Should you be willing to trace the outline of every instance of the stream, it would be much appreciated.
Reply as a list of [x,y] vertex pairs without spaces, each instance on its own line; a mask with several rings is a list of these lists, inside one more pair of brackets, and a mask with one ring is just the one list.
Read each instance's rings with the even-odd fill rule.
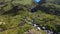
[[43,31],[47,33],[45,34],[59,34],[55,32],[51,30],[50,30],[44,26],[39,26],[38,24],[34,23],[36,18],[38,17],[36,17],[30,21],[32,26],[36,28],[38,30],[43,30]]
[[44,27],[39,27],[39,25],[35,24],[33,20],[32,20],[31,24],[38,30],[43,30],[43,31],[47,33],[45,34],[53,34],[55,32],[48,30],[46,30],[46,27],[42,26]]

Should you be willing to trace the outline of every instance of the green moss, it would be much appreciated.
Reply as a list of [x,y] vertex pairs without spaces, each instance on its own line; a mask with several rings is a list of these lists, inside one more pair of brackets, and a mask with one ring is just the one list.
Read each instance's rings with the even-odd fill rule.
[[[39,24],[41,26],[43,26],[45,23],[47,27],[51,29],[53,29],[57,31],[60,29],[54,26],[59,25],[60,25],[60,16],[49,14],[48,14],[44,12],[39,10],[33,13],[32,13],[29,11],[24,7],[22,8],[25,10],[20,10],[16,12],[18,13],[14,16],[13,17],[14,13],[5,15],[0,15],[0,22],[4,22],[7,23],[3,25],[3,23],[0,28],[0,29],[4,30],[2,29],[8,29],[2,32],[0,32],[0,34],[22,34],[27,31],[33,28],[34,28],[31,24],[30,20],[31,21],[33,19],[35,18],[35,22],[34,20],[34,23]],[[0,14],[3,13],[7,12],[12,9],[12,6],[18,4],[19,6],[22,5],[23,5],[23,6],[28,4],[31,5],[33,3],[31,1],[33,0],[23,0],[19,1],[21,0],[16,0],[12,2],[8,2],[8,0],[4,0],[9,3],[8,4],[6,7],[5,6],[1,12],[0,10]],[[19,26],[18,28],[18,25],[23,22],[24,22],[24,18],[27,18],[28,19],[24,25],[23,26]],[[44,34],[46,33],[42,30],[39,32],[42,32]],[[36,17],[36,15],[38,15],[40,16],[36,18],[35,17]],[[54,5],[57,7],[60,7],[56,5]],[[9,0],[9,1],[10,1],[11,0]],[[46,7],[47,7],[47,6],[46,5]],[[48,7],[49,7],[49,6],[48,5]],[[3,10],[4,10],[4,11],[3,12]]]

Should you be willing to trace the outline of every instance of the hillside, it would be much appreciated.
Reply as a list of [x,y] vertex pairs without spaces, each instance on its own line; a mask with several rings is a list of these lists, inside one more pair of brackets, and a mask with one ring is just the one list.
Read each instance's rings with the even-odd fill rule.
[[[60,32],[60,2],[59,2],[60,0],[42,0],[41,2],[37,3],[34,0],[0,0],[0,34],[32,34],[33,31],[33,34],[39,34],[42,33],[42,34],[48,34],[48,32],[51,34],[51,30],[53,32],[53,34],[60,34],[59,32]],[[40,29],[40,28],[42,28]],[[49,31],[47,32],[47,31]]]

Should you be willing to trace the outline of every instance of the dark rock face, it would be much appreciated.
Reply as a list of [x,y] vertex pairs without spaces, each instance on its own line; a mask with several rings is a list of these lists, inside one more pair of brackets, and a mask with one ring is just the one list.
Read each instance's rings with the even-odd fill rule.
[[58,15],[59,17],[60,13],[60,10],[54,9],[56,8],[52,9],[54,8],[45,7],[37,5],[37,6],[31,9],[31,12],[37,12],[35,11],[40,10],[44,12],[49,14]]
[[36,12],[37,10],[37,8],[33,8],[32,10],[31,8],[31,12]]
[[2,5],[6,4],[6,2],[0,1],[0,5]]
[[13,14],[11,13],[16,14],[18,14],[16,13],[20,10],[23,10],[23,8],[19,6],[14,6],[11,10],[7,11],[4,13],[3,14],[3,15],[8,14]]

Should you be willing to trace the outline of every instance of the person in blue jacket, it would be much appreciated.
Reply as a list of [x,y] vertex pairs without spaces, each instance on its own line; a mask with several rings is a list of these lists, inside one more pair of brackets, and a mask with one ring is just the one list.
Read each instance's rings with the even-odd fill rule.
[[37,3],[41,1],[42,0],[35,0],[36,3],[37,1]]
[[45,2],[45,0],[34,0],[36,3],[41,4]]

